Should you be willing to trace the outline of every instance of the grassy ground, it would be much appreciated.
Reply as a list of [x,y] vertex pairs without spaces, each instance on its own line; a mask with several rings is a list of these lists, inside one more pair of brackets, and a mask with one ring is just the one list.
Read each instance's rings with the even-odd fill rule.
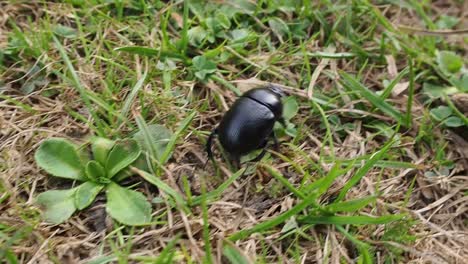
[[[0,257],[11,263],[106,263],[110,262],[191,263],[205,262],[262,263],[465,263],[468,258],[468,175],[467,107],[468,1],[447,1],[275,1],[193,1],[91,1],[69,0],[68,3],[0,1]],[[104,196],[63,223],[55,226],[44,221],[34,197],[45,191],[65,188],[65,181],[51,177],[36,165],[34,154],[42,140],[52,137],[63,137],[82,145],[93,135],[116,139],[129,137],[144,124],[161,124],[175,132],[175,147],[171,159],[157,165],[157,175],[166,185],[155,186],[136,175],[122,184],[135,186],[152,204],[153,224],[141,227],[127,227],[107,216],[104,210]],[[258,165],[252,164],[244,175],[231,170],[228,162],[216,151],[219,169],[207,164],[203,145],[208,135],[239,93],[266,82],[281,85],[289,96],[286,105],[288,129],[276,128],[282,144],[277,151],[271,151]],[[180,126],[183,120],[190,122],[188,126]]]

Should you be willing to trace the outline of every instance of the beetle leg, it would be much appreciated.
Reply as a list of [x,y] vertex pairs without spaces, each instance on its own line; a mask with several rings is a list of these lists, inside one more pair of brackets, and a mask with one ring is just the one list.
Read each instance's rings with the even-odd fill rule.
[[267,140],[264,140],[266,141],[262,144],[261,149],[262,147],[262,152],[256,157],[252,160],[251,161],[251,162],[255,162],[259,161],[263,158],[267,151],[266,146],[267,148]]
[[263,148],[261,153],[256,157],[252,160],[250,161],[253,162],[257,162],[261,160],[263,158],[267,151],[266,147],[264,148]]
[[270,136],[273,140],[274,144],[274,150],[277,151],[278,151],[279,147],[279,143],[277,138],[275,134],[274,133],[273,131],[270,135]]
[[231,158],[232,164],[235,170],[239,170],[241,168],[240,157],[236,155],[237,156],[231,156]]
[[282,117],[278,119],[278,122],[285,128],[287,128],[287,125],[285,119]]
[[216,129],[213,130],[209,136],[206,143],[206,150],[209,159],[213,160],[212,145],[213,140],[215,135],[217,135],[218,131],[217,127]]

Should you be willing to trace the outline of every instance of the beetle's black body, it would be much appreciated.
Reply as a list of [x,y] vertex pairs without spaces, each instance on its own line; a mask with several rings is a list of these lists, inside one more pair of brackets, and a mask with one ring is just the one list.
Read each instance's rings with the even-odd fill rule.
[[[206,147],[209,158],[212,158],[211,146],[214,135],[218,135],[220,143],[226,152],[236,161],[242,156],[254,150],[265,148],[270,137],[276,140],[273,133],[273,127],[276,121],[281,122],[284,126],[284,121],[282,115],[282,107],[281,97],[285,95],[279,88],[272,86],[267,86],[250,90],[242,95],[232,106],[224,116],[219,125],[211,134],[208,139]],[[255,159],[258,160],[265,154],[265,150]]]

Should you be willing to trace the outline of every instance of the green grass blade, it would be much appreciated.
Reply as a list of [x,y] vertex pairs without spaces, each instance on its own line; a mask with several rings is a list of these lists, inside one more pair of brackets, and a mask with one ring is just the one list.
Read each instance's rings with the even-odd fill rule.
[[360,181],[367,173],[377,162],[378,161],[382,159],[388,150],[393,144],[393,136],[384,146],[382,149],[372,155],[370,159],[356,172],[354,176],[352,176],[350,180],[346,183],[341,191],[338,196],[337,200],[339,201],[343,199],[348,191],[350,189]]
[[399,124],[405,124],[405,119],[402,113],[397,110],[391,105],[378,96],[374,93],[365,87],[353,77],[345,72],[341,72],[342,80],[339,81],[346,87],[352,90],[357,92],[366,99],[373,105],[384,113],[395,119]]
[[317,197],[325,193],[332,184],[337,177],[347,172],[351,167],[344,169],[341,169],[341,163],[337,162],[331,169],[327,174],[326,176],[310,184],[305,187],[306,193],[309,193],[313,191],[313,190],[317,190],[316,195]]
[[190,211],[189,210],[184,199],[181,194],[180,194],[174,189],[157,177],[145,171],[137,169],[138,168],[132,167],[131,166],[132,171],[133,171],[139,175],[147,181],[156,186],[158,189],[167,194],[175,200],[178,205],[183,207],[188,213]]
[[414,97],[414,76],[413,61],[410,56],[409,59],[409,75],[410,73],[409,84],[408,97],[405,122],[407,128],[411,128],[412,124],[412,108]]
[[161,264],[172,263],[172,260],[175,252],[174,249],[181,236],[181,235],[179,232],[164,248],[158,256],[156,260],[153,262],[156,264]]
[[138,93],[141,89],[143,86],[144,81],[146,80],[147,72],[146,70],[143,75],[138,81],[132,89],[130,93],[126,99],[123,107],[120,113],[121,120],[127,120],[127,116],[134,101]]
[[239,170],[235,173],[219,186],[216,189],[205,194],[206,198],[202,198],[204,196],[200,196],[194,197],[191,205],[193,206],[201,204],[201,202],[205,199],[208,201],[214,199],[215,199],[221,195],[231,184],[245,173],[246,169],[245,168]]
[[78,91],[86,107],[91,115],[93,119],[96,124],[99,136],[105,136],[104,126],[103,125],[100,118],[97,115],[92,107],[90,98],[89,97],[84,86],[82,86],[81,82],[68,56],[65,50],[58,40],[54,35],[53,39],[58,49],[60,54],[72,76],[74,86]]
[[309,206],[315,203],[314,195],[309,195],[308,197],[299,203],[289,210],[270,220],[260,223],[249,229],[239,231],[230,236],[228,240],[235,241],[245,238],[254,233],[259,232],[265,231],[275,227],[280,224],[284,223],[291,217],[296,215]]
[[194,110],[193,112],[182,121],[177,130],[173,135],[169,141],[166,149],[160,159],[161,165],[164,165],[169,159],[173,150],[174,150],[176,143],[177,140],[183,132],[187,129],[194,117],[195,117],[196,113]]
[[0,99],[2,99],[9,103],[10,103],[21,108],[25,111],[30,113],[33,114],[37,113],[37,111],[33,108],[32,107],[17,100],[11,97],[11,96],[0,94]]
[[189,15],[189,0],[185,0],[183,6],[183,26],[181,34],[181,38],[180,47],[181,53],[185,55],[187,51],[187,49],[189,42],[188,30],[190,26],[189,23],[190,22]]
[[403,219],[406,215],[402,214],[397,214],[393,215],[388,215],[379,217],[361,216],[307,216],[299,219],[299,222],[309,224],[322,224],[343,225],[351,224],[354,225],[358,225],[381,224],[385,224],[393,222],[399,220]]
[[202,221],[203,223],[203,237],[205,249],[205,254],[203,263],[212,263],[212,254],[210,235],[210,227],[209,220],[208,207],[206,197],[206,185],[204,181],[202,181],[201,186],[202,193],[201,198]]
[[149,147],[149,153],[153,158],[157,158],[157,154],[156,147],[154,144],[152,137],[147,124],[143,118],[140,114],[136,114],[135,117],[136,122],[139,129],[143,135],[144,140],[147,147]]
[[[334,145],[333,138],[329,122],[325,113],[321,106],[319,104],[312,100],[310,100],[310,101],[314,108],[316,108],[319,112],[322,118],[324,124],[326,128],[326,138],[328,139],[328,143],[330,148],[330,154],[334,160],[335,154],[334,149]],[[323,148],[325,146],[324,144]]]
[[228,242],[230,241],[226,241],[225,245],[223,247],[223,254],[229,261],[229,263],[234,264],[248,264],[250,263],[238,249],[232,244]]
[[370,197],[366,197],[358,199],[347,201],[334,203],[324,207],[324,210],[327,210],[334,213],[335,212],[355,212],[366,206],[370,203],[375,201],[377,197],[373,196],[368,196]]
[[289,190],[296,196],[301,199],[305,199],[306,197],[306,195],[294,187],[279,171],[272,167],[266,164],[262,164],[262,166],[266,168],[268,172],[284,186]]
[[370,264],[374,264],[372,255],[370,251],[371,246],[368,244],[359,240],[350,234],[342,227],[338,225],[338,226],[335,227],[348,239],[356,245],[359,250],[361,254],[357,263]]
[[385,88],[380,96],[380,98],[384,100],[388,98],[390,95],[393,89],[401,80],[404,77],[408,74],[409,70],[409,68],[405,68],[391,81],[389,85]]

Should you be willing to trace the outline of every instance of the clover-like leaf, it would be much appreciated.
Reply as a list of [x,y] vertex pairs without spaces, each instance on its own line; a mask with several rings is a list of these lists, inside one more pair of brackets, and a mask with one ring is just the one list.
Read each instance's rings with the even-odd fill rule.
[[195,74],[197,78],[203,80],[205,79],[207,75],[214,73],[217,69],[216,64],[213,62],[209,60],[204,56],[197,56],[192,59],[193,66],[196,70]]
[[107,159],[109,153],[115,144],[115,141],[100,137],[93,137],[91,141],[91,145],[94,158],[99,163],[104,166]]
[[136,191],[130,190],[122,187],[114,183],[110,183],[106,191],[107,199],[106,210],[112,218],[116,219],[119,222],[128,225],[142,225],[149,224],[151,220],[151,205],[146,199],[144,195]]
[[43,214],[46,221],[52,223],[57,224],[61,223],[70,218],[72,214],[76,211],[74,200],[74,195],[77,188],[66,190],[52,190],[42,193],[37,196],[37,202],[40,206],[44,208]]
[[466,124],[463,121],[463,120],[456,116],[451,116],[449,117],[443,121],[443,124],[448,127],[460,127]]
[[288,25],[281,19],[277,17],[273,17],[268,20],[268,23],[273,32],[280,38],[286,35],[290,32]]
[[435,108],[430,111],[431,115],[438,121],[441,121],[445,119],[451,115],[452,113],[452,109],[446,106],[440,106],[436,108]]
[[50,138],[43,142],[35,153],[35,159],[38,165],[53,176],[83,181],[85,180],[84,171],[79,154],[76,149],[76,146],[67,140],[60,138]]
[[78,186],[76,191],[74,195],[74,199],[75,207],[80,210],[81,210],[87,207],[91,204],[102,189],[105,186],[92,182],[86,182]]
[[108,178],[112,178],[115,175],[120,171],[128,166],[137,159],[140,155],[141,151],[140,147],[136,141],[132,139],[126,139],[117,141],[115,145],[110,152],[107,159],[105,168],[106,168]]

